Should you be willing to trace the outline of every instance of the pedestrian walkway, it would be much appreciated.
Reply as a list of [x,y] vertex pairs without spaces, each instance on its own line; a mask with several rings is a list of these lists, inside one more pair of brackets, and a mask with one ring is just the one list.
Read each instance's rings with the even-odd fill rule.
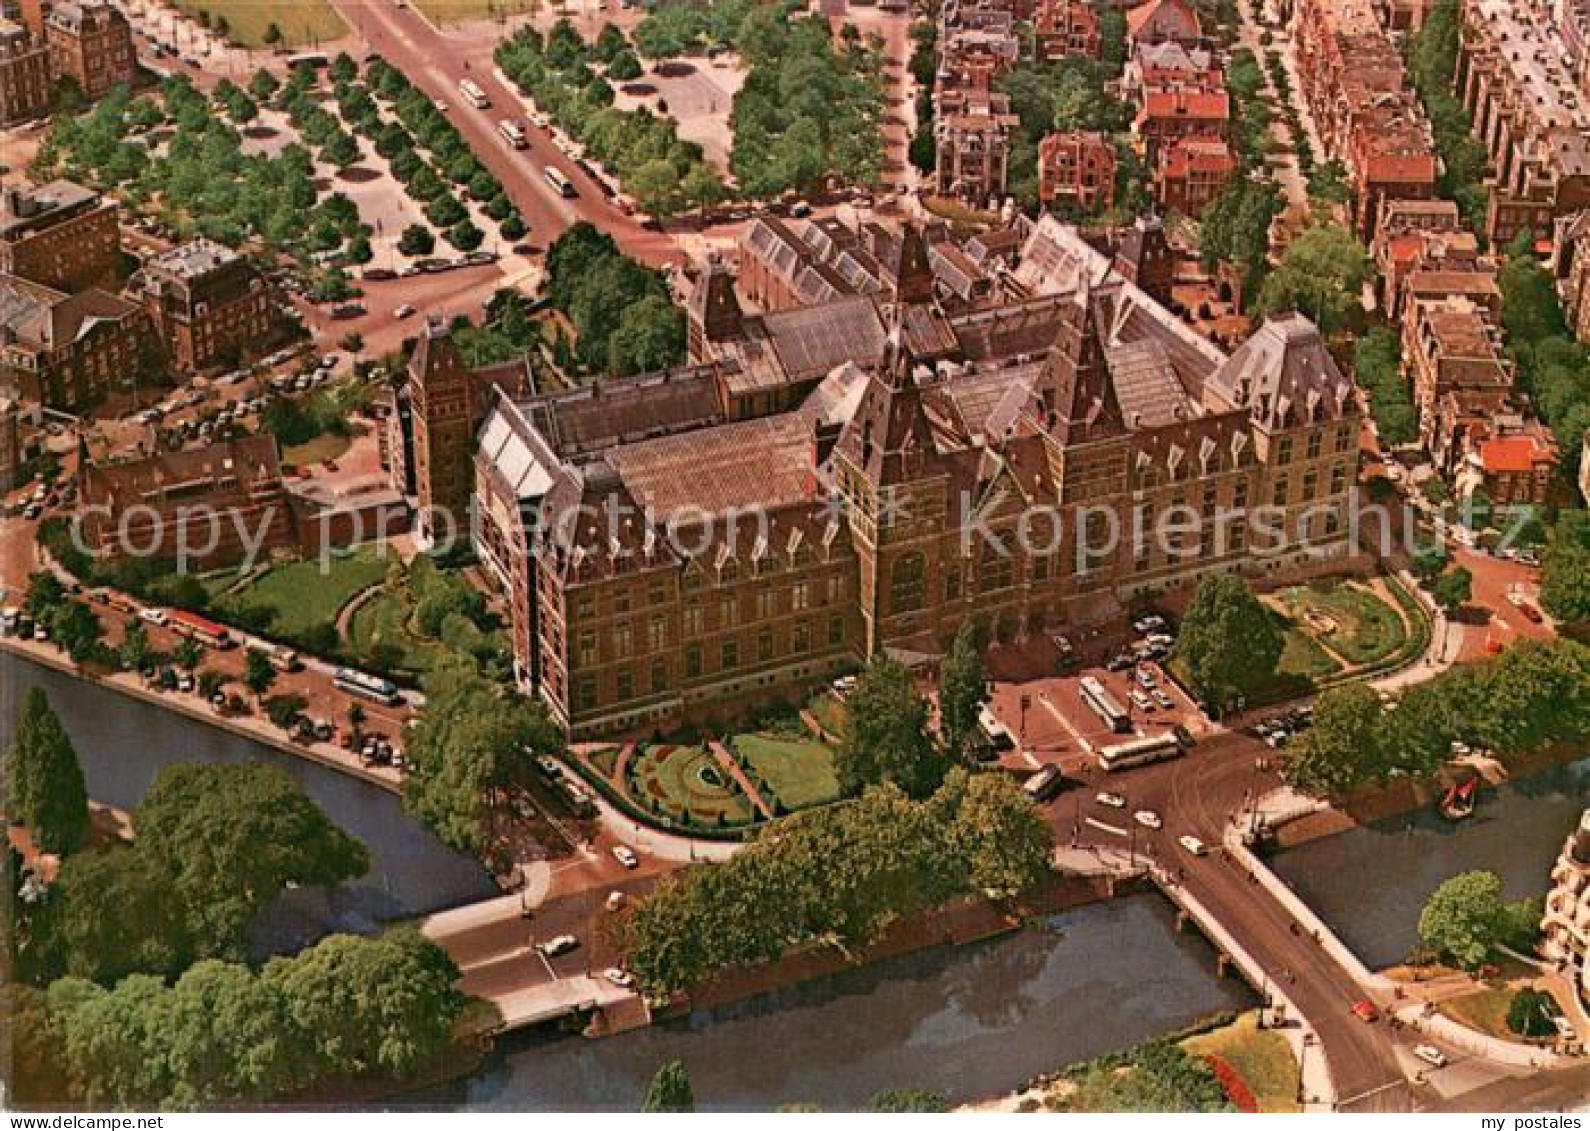
[[719,764],[738,784],[764,819],[772,820],[776,814],[772,806],[762,795],[741,766],[737,758],[718,739],[709,739],[708,745]]

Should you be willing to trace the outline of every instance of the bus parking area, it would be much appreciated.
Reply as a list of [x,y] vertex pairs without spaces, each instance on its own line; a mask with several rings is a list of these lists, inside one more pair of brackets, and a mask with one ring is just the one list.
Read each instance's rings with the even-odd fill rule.
[[984,715],[1009,736],[1000,735],[999,765],[1016,773],[1033,774],[1053,764],[1068,778],[1098,778],[1108,759],[1131,761],[1134,750],[1153,751],[1155,744],[1145,740],[1162,739],[1161,745],[1190,749],[1212,725],[1184,690],[1161,667],[1165,657],[1133,656],[1129,645],[1069,672],[1001,672],[992,681]]

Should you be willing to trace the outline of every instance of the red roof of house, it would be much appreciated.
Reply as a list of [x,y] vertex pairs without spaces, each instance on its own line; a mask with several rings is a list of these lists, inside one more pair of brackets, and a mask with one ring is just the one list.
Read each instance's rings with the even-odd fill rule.
[[1224,122],[1229,118],[1229,98],[1225,92],[1215,92],[1149,89],[1146,93],[1140,121],[1160,119],[1173,120],[1197,119]]
[[1510,472],[1523,473],[1532,472],[1540,463],[1552,463],[1555,457],[1551,449],[1535,436],[1520,436],[1488,439],[1482,443],[1480,454],[1484,469],[1488,472]]
[[1200,26],[1196,11],[1184,0],[1147,0],[1149,1],[1129,10],[1127,14],[1129,36],[1133,39],[1140,38],[1145,28],[1163,12],[1168,18],[1179,21],[1192,37],[1200,35]]
[[1221,138],[1191,137],[1180,139],[1163,153],[1161,159],[1161,170],[1164,175],[1175,177],[1184,176],[1194,170],[1230,173],[1236,166],[1235,158],[1226,142]]

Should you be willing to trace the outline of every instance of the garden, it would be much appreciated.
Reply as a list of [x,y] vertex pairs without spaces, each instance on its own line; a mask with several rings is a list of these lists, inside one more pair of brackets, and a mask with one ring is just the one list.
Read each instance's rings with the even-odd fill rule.
[[391,560],[371,548],[362,548],[346,554],[300,560],[271,567],[221,595],[214,602],[213,611],[223,619],[253,624],[262,619],[261,609],[266,612],[271,629],[287,637],[298,637],[318,625],[334,624],[341,608],[357,593],[383,580]]
[[[1409,636],[1401,614],[1365,584],[1331,579],[1279,591],[1272,600],[1289,619],[1289,649],[1311,678],[1330,673],[1327,662],[1355,668],[1376,664],[1388,659],[1404,647]],[[1290,640],[1293,633],[1303,635],[1315,648]]]
[[750,824],[754,811],[752,802],[710,748],[702,744],[681,745],[658,743],[637,751],[626,766],[624,788],[633,803],[674,825],[724,828]]

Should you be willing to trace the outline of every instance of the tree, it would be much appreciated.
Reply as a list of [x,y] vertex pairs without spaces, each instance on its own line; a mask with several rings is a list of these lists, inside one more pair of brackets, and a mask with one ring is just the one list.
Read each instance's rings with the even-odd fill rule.
[[101,650],[103,639],[103,626],[98,616],[86,605],[77,601],[70,601],[56,610],[50,621],[56,639],[75,663],[81,664],[93,657]]
[[276,22],[270,22],[262,35],[262,41],[268,47],[274,48],[283,42],[284,37],[281,29]]
[[1553,1019],[1560,1014],[1560,1008],[1553,997],[1548,993],[1527,986],[1515,992],[1510,1002],[1506,1018],[1507,1027],[1512,1032],[1530,1038],[1553,1037],[1558,1031]]
[[283,730],[289,730],[297,723],[307,705],[307,700],[304,696],[294,693],[269,697],[263,703],[267,716],[274,725]]
[[1178,634],[1174,654],[1195,690],[1213,710],[1224,711],[1240,697],[1251,694],[1274,677],[1285,641],[1269,611],[1238,578],[1224,573],[1203,577]]
[[471,670],[462,667],[435,672],[426,683],[427,699],[409,743],[404,805],[453,847],[479,853],[488,850],[492,841],[491,816],[508,801],[508,794],[520,785],[533,755],[559,752],[561,739],[541,705],[491,684]]
[[436,239],[430,229],[423,224],[415,223],[405,228],[399,239],[398,250],[403,254],[412,257],[430,255],[434,249]]
[[67,593],[64,585],[52,571],[40,570],[30,575],[28,588],[24,600],[24,610],[35,619],[48,619],[67,599]]
[[1260,295],[1259,312],[1265,316],[1298,310],[1313,320],[1327,336],[1349,329],[1362,314],[1360,292],[1372,268],[1367,252],[1351,231],[1332,225],[1318,225],[1305,230],[1288,247],[1276,269],[1267,277]]
[[944,1113],[950,1110],[949,1104],[945,1097],[935,1092],[921,1089],[887,1089],[872,1096],[863,1110],[869,1113]]
[[849,700],[843,739],[835,756],[841,787],[846,794],[853,794],[870,785],[892,782],[913,797],[924,797],[935,789],[943,777],[945,762],[935,749],[927,732],[928,706],[915,687],[909,670],[902,663],[886,656],[875,658],[862,674]]
[[327,886],[367,873],[371,859],[363,845],[336,826],[282,769],[261,763],[207,765],[175,764],[163,769],[136,809],[137,851],[158,862],[169,887],[182,906],[189,939],[197,954],[241,959],[246,956],[246,930],[255,913],[289,886]]
[[689,1075],[684,1064],[677,1059],[665,1063],[659,1068],[648,1085],[642,1107],[643,1113],[691,1113],[695,1111],[695,1103]]
[[476,250],[484,240],[484,233],[470,220],[466,217],[455,224],[446,231],[445,237],[456,249],[466,252]]
[[120,660],[125,668],[132,671],[141,671],[149,661],[151,649],[146,629],[140,621],[132,620],[126,625],[118,651]]
[[193,638],[184,636],[175,649],[175,659],[179,666],[188,671],[193,671],[204,660],[205,650],[202,644]]
[[192,959],[181,903],[172,898],[169,881],[154,858],[136,848],[113,846],[68,857],[58,872],[44,916],[45,935],[54,965],[49,976],[68,975],[110,984],[137,972],[174,978]]
[[357,355],[363,351],[365,342],[361,334],[354,332],[348,332],[339,341],[339,348],[351,354]]
[[76,752],[42,688],[35,686],[27,692],[10,746],[7,765],[8,818],[27,827],[36,844],[44,851],[61,854],[73,852],[86,840],[89,830],[89,814],[85,783]]
[[1420,937],[1426,945],[1449,956],[1465,969],[1475,969],[1484,963],[1498,940],[1505,920],[1505,909],[1501,895],[1501,880],[1494,872],[1471,871],[1456,875],[1442,882],[1431,895],[1421,913],[1418,926]]
[[340,130],[322,150],[322,159],[340,169],[345,169],[357,163],[361,157],[361,149],[355,137],[347,131]]
[[245,667],[242,679],[245,686],[258,698],[263,698],[276,680],[278,673],[268,654],[260,648],[249,648],[245,654]]
[[978,726],[978,712],[985,694],[980,633],[969,619],[962,625],[942,666],[940,677],[940,713],[947,751],[953,756],[964,756]]
[[1284,775],[1291,784],[1306,791],[1333,797],[1343,796],[1365,783],[1383,778],[1387,764],[1382,737],[1382,708],[1377,694],[1365,683],[1352,683],[1325,690],[1316,706],[1314,725],[1296,737],[1287,748],[1283,761]]
[[992,899],[1015,900],[1031,892],[1052,872],[1053,832],[1040,811],[1012,778],[997,774],[968,775],[965,770],[954,769],[934,801],[940,805],[953,802],[956,809],[947,834],[956,854],[966,861],[971,887]]
[[1465,567],[1459,566],[1436,578],[1430,587],[1431,596],[1448,615],[1455,613],[1472,598],[1472,572]]
[[269,101],[280,88],[280,83],[270,71],[264,68],[259,68],[249,80],[248,90],[253,97],[262,102]]
[[1540,596],[1541,604],[1552,616],[1569,623],[1590,620],[1590,512],[1563,512],[1553,528],[1543,560]]

